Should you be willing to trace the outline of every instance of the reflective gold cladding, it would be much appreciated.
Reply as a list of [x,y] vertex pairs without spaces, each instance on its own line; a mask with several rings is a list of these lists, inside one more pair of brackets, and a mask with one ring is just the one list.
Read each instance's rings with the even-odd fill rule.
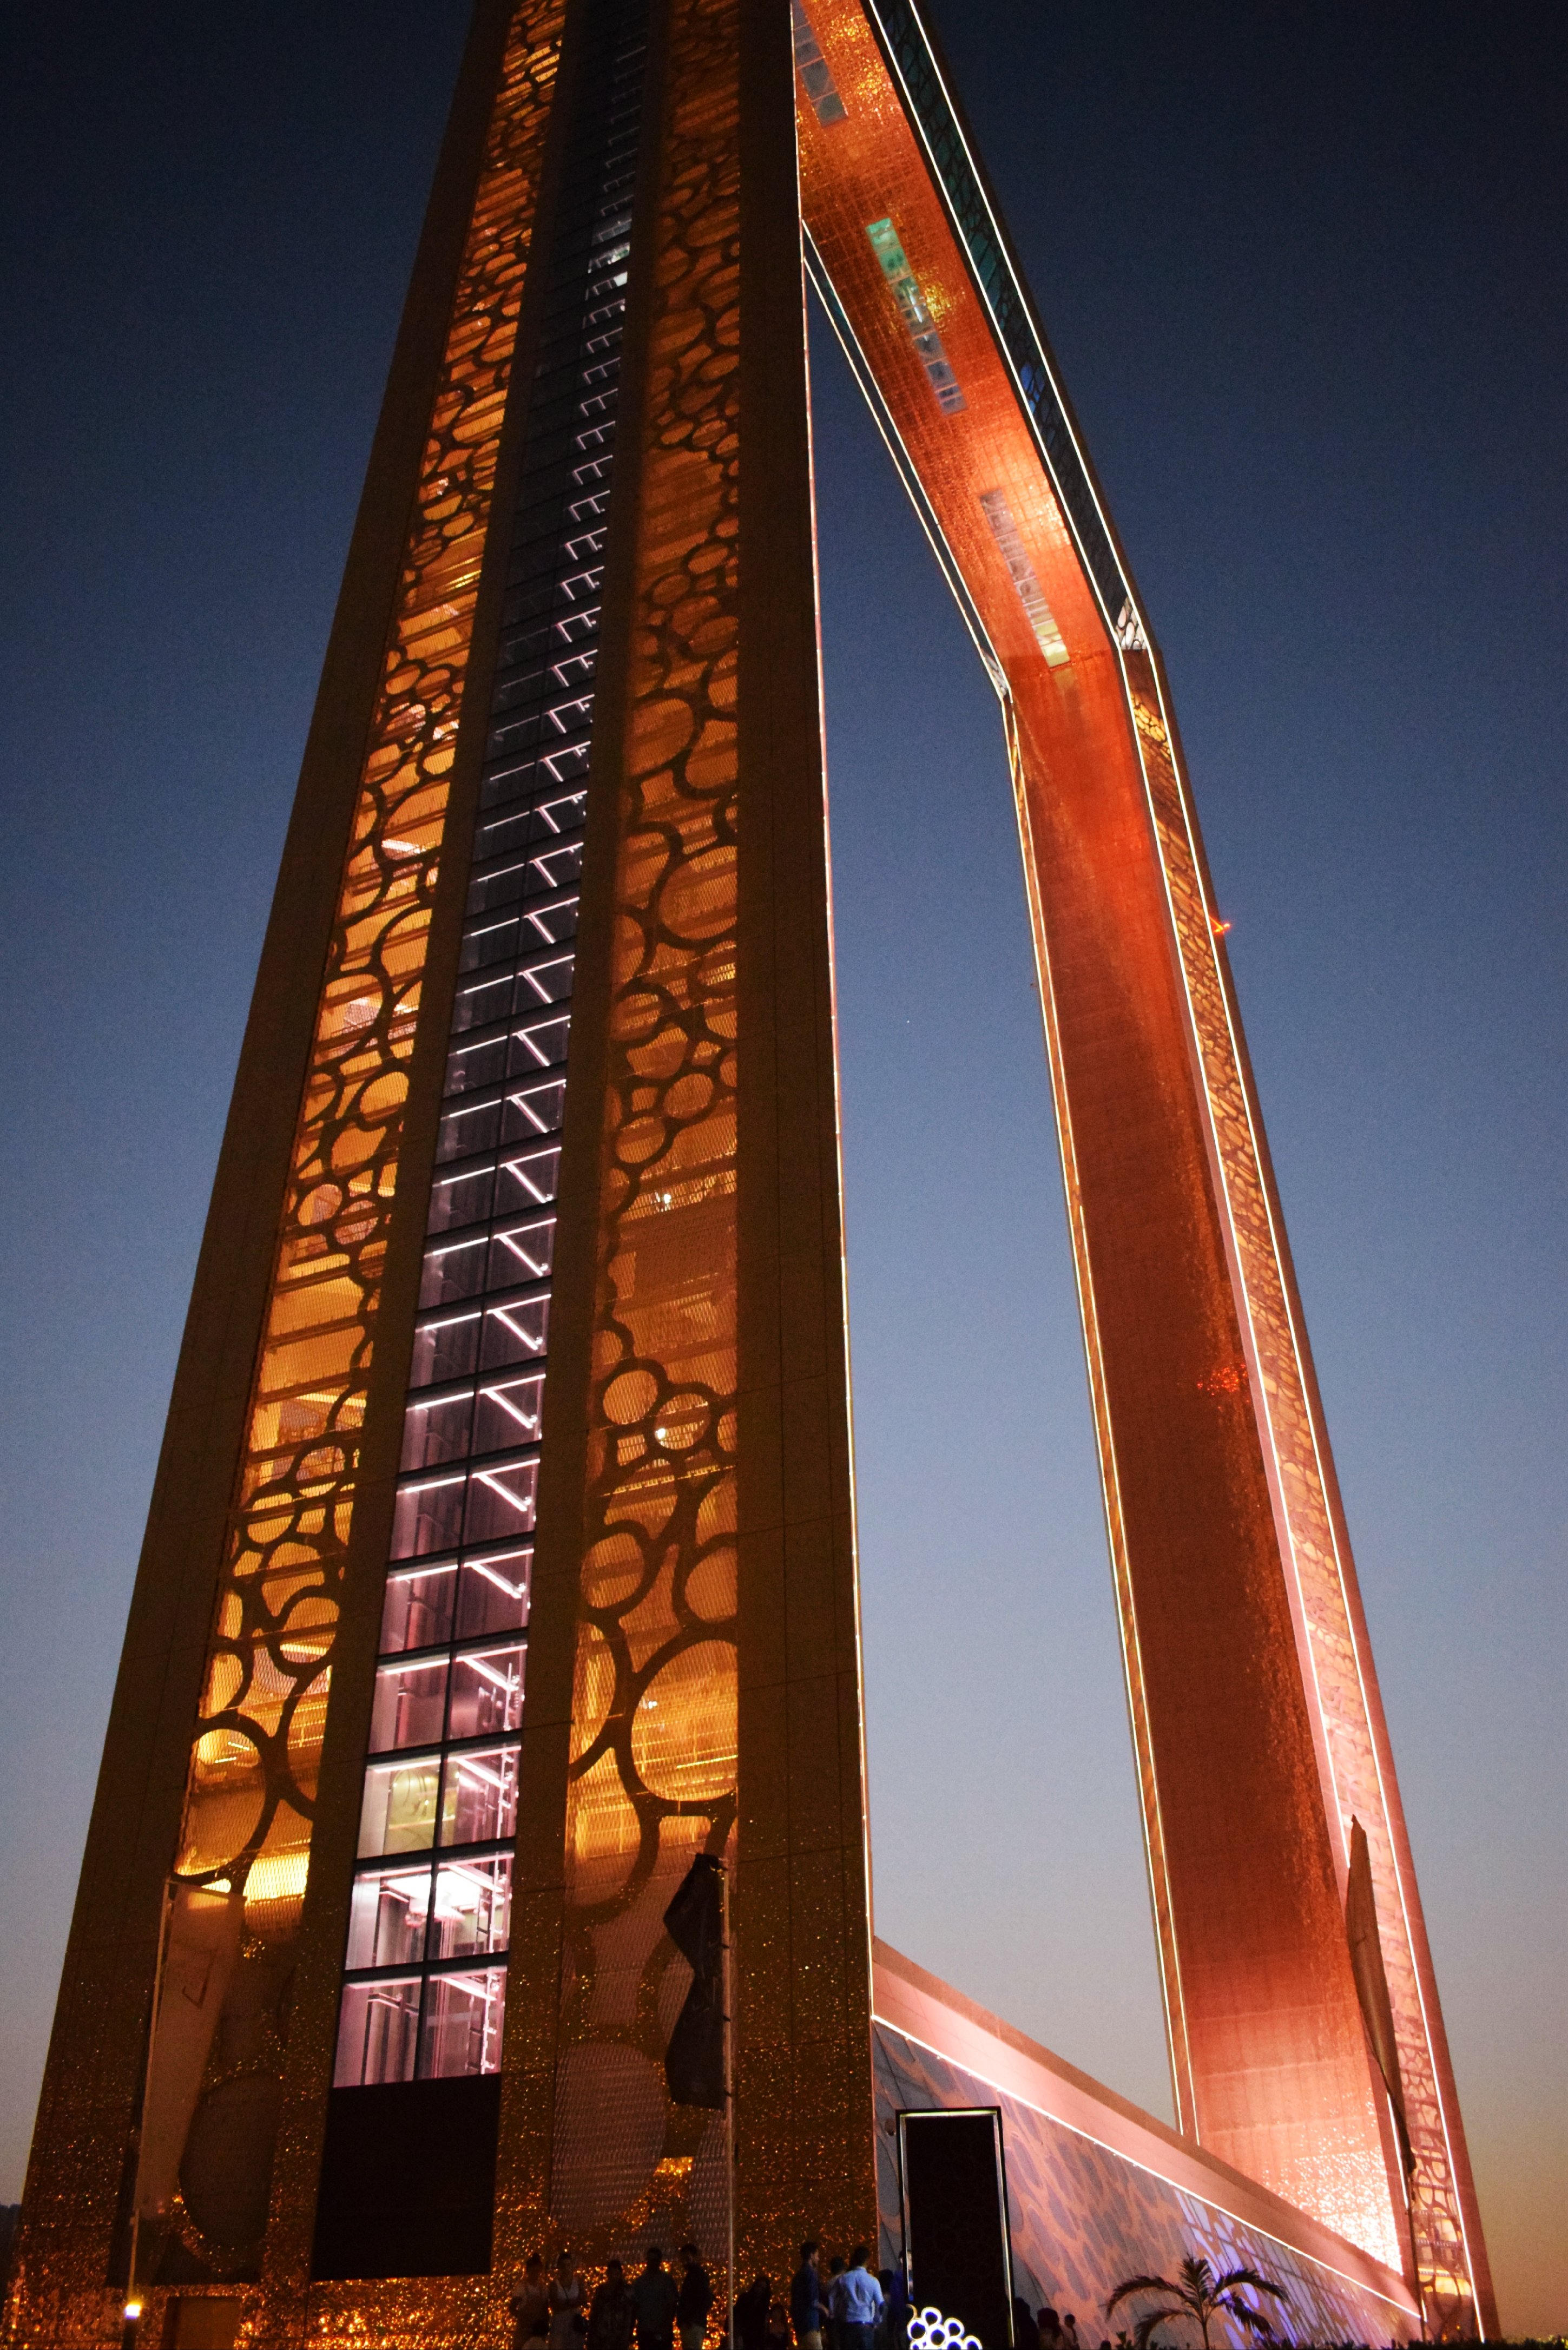
[[[1182,2002],[1169,1870],[1159,1806],[1152,1731],[1116,1469],[1116,1452],[1103,1353],[1093,1313],[1085,1311],[1083,1321],[1096,1443],[1100,1456],[1114,1587],[1124,1646],[1124,1668],[1157,1940],[1165,2001],[1167,2033],[1179,2127],[1189,2133],[1192,2126],[1192,2063]],[[1083,1211],[1083,1191],[1075,1160],[1070,1102],[1064,1079],[1064,1057],[1053,990],[1048,983],[1043,991],[1043,1010],[1062,1156],[1069,1226],[1085,1297],[1091,1271]],[[1023,876],[1032,927],[1036,941],[1046,938],[1040,869],[1033,835],[1029,784],[1012,698],[1002,702],[1005,737],[1023,855]]]
[[[1261,1475],[1247,1474],[1250,1534],[1277,1557],[1305,1706],[1302,1720],[1330,1871],[1305,1956],[1343,1970],[1344,1928],[1331,1872],[1343,1878],[1351,1819],[1366,1827],[1417,2166],[1414,2191],[1417,2260],[1433,2321],[1459,2328],[1490,2313],[1485,2259],[1391,1757],[1305,1342],[1192,816],[1153,661],[1136,627],[1113,640],[1089,602],[1088,586],[860,0],[815,0],[811,20],[847,113],[826,130],[800,100],[805,210],[1012,687],[1010,717],[1034,728],[1041,806],[1033,810],[1017,723],[1012,743],[1036,934],[1071,1005],[1114,972],[1129,887],[1144,846],[1179,964],[1180,1003],[1167,1067],[1192,1072],[1223,1253],[1210,1296],[1222,1323],[1233,1310],[1239,1335],[1188,1384],[1221,1414],[1253,1419]],[[1099,1316],[1126,1287],[1149,1200],[1117,1203],[1116,1170],[1085,1172],[1075,1121],[1088,1134],[1112,1045],[1108,1028],[1079,1033],[1075,1076],[1049,983],[1044,988],[1085,1318],[1181,2123],[1262,2177],[1293,2139],[1280,2189],[1397,2260],[1404,2224],[1397,2169],[1369,2142],[1355,2158],[1309,2116],[1300,2076],[1240,2062],[1231,2024],[1262,2012],[1241,1974],[1250,1922],[1207,1947],[1218,1922],[1213,1900],[1173,1882],[1191,1862],[1194,1804],[1203,1794],[1186,1723],[1169,1707],[1170,1655],[1185,1633],[1163,1616],[1169,1532],[1193,1500],[1178,1477],[1163,1492],[1155,1549],[1147,1548],[1150,1437],[1179,1405],[1179,1387],[1150,1418],[1127,1403],[1127,1351],[1110,1363]],[[1071,742],[1072,711],[1096,733],[1087,753],[1104,789],[1125,774],[1129,734],[1141,766],[1115,887],[1085,930],[1075,928],[1041,813],[1060,805],[1085,745]],[[961,418],[938,415],[865,242],[865,222],[882,211],[895,217],[968,400]],[[978,530],[979,510],[1001,484],[1064,636],[1071,669],[1043,680],[1016,591]],[[1366,2068],[1349,1981],[1339,2001],[1351,2071]],[[1142,1565],[1124,1508],[1123,1472],[1144,1490]],[[1140,968],[1137,997],[1149,1019],[1167,968],[1162,940],[1158,969]],[[1145,1287],[1132,1344],[1147,1357],[1152,1318]],[[1275,1979],[1269,2007],[1282,2031],[1293,2005]],[[1150,1676],[1167,1684],[1165,1716],[1150,1700]],[[1224,1778],[1214,1779],[1216,1814],[1231,1800]],[[1215,2026],[1216,1989],[1232,2021]]]
[[684,1984],[660,1919],[695,1851],[726,1852],[736,1809],[736,1038],[739,342],[739,120],[734,6],[676,5],[666,67],[670,94],[656,214],[626,730],[620,769],[587,1461],[566,1832],[566,1940],[550,2217],[588,2259],[598,2260],[634,2230],[697,2234],[714,2250],[727,2224],[723,2118],[668,2103],[662,2052]]
[[247,1924],[275,1938],[291,1933],[304,1889],[332,1652],[407,1088],[477,588],[532,225],[534,193],[559,45],[560,6],[524,7],[512,27],[457,286],[337,906],[291,1167],[191,1767],[177,1873],[193,1880],[226,1875],[247,1890]]
[[[190,1881],[226,1880],[244,1894],[247,1947],[275,1969],[295,1938],[308,1867],[313,1810],[381,1278],[399,1166],[402,1118],[472,619],[564,12],[557,0],[519,8],[509,31],[457,280],[331,934],[241,1457],[190,1765],[176,1872]],[[15,2339],[96,2339],[102,2313],[101,2252],[91,2282],[30,2270],[24,2245]],[[253,2265],[257,2247],[192,2244],[219,2275]]]
[[1474,2276],[1435,2035],[1440,2032],[1415,1883],[1352,1564],[1330,1503],[1327,1443],[1311,1398],[1299,1315],[1284,1271],[1282,1236],[1262,1173],[1260,1135],[1241,1065],[1238,1029],[1222,981],[1214,920],[1198,859],[1194,824],[1174,754],[1154,666],[1147,651],[1135,647],[1124,654],[1132,707],[1203,1077],[1253,1367],[1251,1379],[1288,1574],[1294,1590],[1297,1638],[1313,1698],[1328,1817],[1338,1826],[1341,1874],[1346,1869],[1352,1820],[1359,1820],[1367,1836],[1381,1948],[1395,2022],[1406,2116],[1416,2168],[1409,2186],[1418,2278],[1430,2321],[1440,2330],[1469,2331],[1490,2287]]

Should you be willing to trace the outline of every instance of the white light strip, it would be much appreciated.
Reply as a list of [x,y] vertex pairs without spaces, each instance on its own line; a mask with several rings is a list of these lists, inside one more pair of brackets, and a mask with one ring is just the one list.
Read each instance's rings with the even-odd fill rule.
[[921,486],[919,473],[881,393],[804,218],[802,227],[807,275],[852,370],[995,690],[1004,699],[1006,691],[1002,665]]
[[[1237,1077],[1303,1409],[1309,1434],[1345,1628],[1362,1701],[1362,1721],[1376,1782],[1435,2099],[1437,2104],[1469,2282],[1479,2322],[1480,2306],[1443,2088],[1411,1927],[1407,1890],[1390,1817],[1386,1781],[1372,1725],[1361,1648],[1348,1599],[1343,1559],[1324,1477],[1319,1432],[1303,1363],[1301,1337],[1284,1273],[1279,1230],[1262,1169],[1253,1102],[1245,1081],[1231,1000],[1219,961],[1214,910],[1210,905],[1197,849],[1190,802],[1157,664],[1150,665],[1200,909],[1207,918],[1207,933]],[[1281,1509],[1291,1575],[1295,1585],[1318,1718],[1324,1726],[1323,1748],[1330,1778],[1332,1812],[1329,1826],[1346,1868],[1348,1865],[1345,1809],[1326,1727],[1332,1718],[1324,1702],[1290,1507],[1281,1488]],[[1180,932],[1168,873],[1162,855],[1159,863],[1182,981],[1233,1255],[1239,1272],[1244,1262],[1203,1050],[1201,1032],[1180,945]],[[1281,1460],[1266,1385],[1260,1375],[1253,1382],[1266,1425],[1272,1462]],[[1250,1290],[1243,1273],[1238,1282],[1253,1360],[1262,1365]],[[1158,832],[1152,792],[1140,748],[1139,756],[1151,826]],[[1134,740],[1142,743],[1131,708],[1131,689],[1121,658]]]
[[[1345,1620],[1363,1701],[1363,1720],[1381,1804],[1384,1828],[1403,1921],[1405,1939],[1448,2158],[1449,2174],[1464,2243],[1465,2261],[1475,2307],[1480,2309],[1462,2208],[1459,2206],[1459,2180],[1452,2156],[1452,2139],[1410,1920],[1408,1893],[1392,1831],[1383,1765],[1376,1741],[1371,1734],[1371,1712],[1366,1700],[1366,1674],[1352,1611],[1345,1595],[1345,1577],[1337,1529],[1329,1505],[1322,1460],[1321,1436],[1302,1368],[1300,1336],[1287,1283],[1284,1282],[1276,1215],[1262,1180],[1253,1102],[1243,1076],[1228,991],[1213,948],[1213,918],[1193,837],[1192,816],[1157,662],[1150,660],[1200,907],[1209,918],[1212,952],[1254,1160],[1259,1172],[1260,1191],[1279,1275],[1282,1305],[1314,1460]],[[1063,429],[1077,460],[1089,498],[1122,578],[1127,602],[1114,617],[1108,608],[1085,550],[1072,510],[1061,490],[1061,481],[961,224],[958,220],[939,163],[875,0],[863,0],[867,12],[876,20],[888,68],[895,79],[908,122],[924,155],[931,180],[943,201],[952,235],[965,258],[971,282],[992,324],[994,344],[1013,386],[1064,522],[1072,535],[1082,569],[1120,654],[1134,742],[1140,740],[1131,708],[1131,688],[1124,655],[1128,649],[1137,649],[1137,634],[1147,641],[1147,630],[1116,550],[1116,539],[1042,341],[1035,338],[1035,354],[1054,396]],[[956,567],[940,528],[916,485],[919,481],[897,428],[868,386],[871,373],[847,331],[847,319],[841,326],[837,298],[822,297],[1005,707],[1008,692],[977,614],[955,574]],[[1203,1057],[1201,1035],[1179,941],[1180,937],[1170,879],[1162,857],[1159,862],[1205,1100],[1214,1159],[1231,1244],[1232,1261],[1240,1270],[1243,1261],[1223,1154],[1220,1150],[1215,1109]],[[1325,1726],[1323,1749],[1330,1779],[1332,1830],[1343,1853],[1344,1810],[1325,1725],[1332,1719],[1324,1702],[1288,1503],[1281,1493],[1284,1545],[1304,1632],[1318,1721]],[[975,190],[994,234],[996,252],[1018,296],[1024,317],[1030,318],[1029,307],[952,99],[918,15],[914,16],[932,77],[949,109],[950,126],[968,161]],[[1262,1365],[1248,1283],[1237,1281],[1253,1364]],[[1260,1376],[1253,1382],[1267,1425],[1271,1462],[1277,1464],[1280,1457],[1265,1387]],[[815,282],[832,283],[806,231],[808,265]],[[1151,823],[1158,825],[1147,768],[1143,772]],[[1062,1118],[1058,1118],[1059,1137],[1064,1137]]]
[[[875,0],[862,0],[877,25],[886,62],[898,85],[908,122],[926,157],[931,180],[943,202],[955,240],[966,261],[971,280],[991,320],[997,350],[1015,387],[1019,401],[1077,551],[1081,567],[1112,634],[1116,622],[1084,551],[1077,527],[1044,437],[966,235],[950,202],[943,176]],[[957,110],[917,12],[911,11],[934,78],[947,106],[953,130],[969,163],[975,189],[992,227],[998,256],[1011,279],[1025,317],[1030,318],[1030,306],[1008,255],[1007,245]],[[1104,531],[1128,602],[1137,608],[1116,549],[1115,537],[1042,340],[1035,335],[1035,350],[1056,400],[1058,414],[1078,462],[1080,473]]]
[[[1070,1109],[1062,1062],[1054,990],[1038,885],[1039,871],[1012,697],[1003,695],[1003,716],[1018,821],[1042,1007],[1077,1295],[1114,1587],[1126,1576],[1128,1607],[1116,1608],[1133,1748],[1139,1778],[1138,1816],[1145,1850],[1174,2103],[1179,2126],[1199,2137],[1194,2082],[1152,1740],[1138,1736],[1139,1697],[1147,1707],[1140,1646],[1132,1598],[1114,1436],[1107,1402],[1102,1411],[1106,1384],[1091,1272],[1077,1205],[1081,1198]],[[1141,1785],[1146,1758],[1160,1846],[1158,1868]],[[1178,2071],[1173,2007],[1179,2019],[1183,2071]],[[1160,1896],[1171,1922],[1168,1952],[1160,1923]]]

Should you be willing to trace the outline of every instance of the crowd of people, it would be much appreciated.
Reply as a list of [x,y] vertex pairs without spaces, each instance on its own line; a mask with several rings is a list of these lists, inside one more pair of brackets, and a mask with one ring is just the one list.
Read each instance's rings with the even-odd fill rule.
[[[660,2246],[649,2246],[642,2270],[629,2278],[620,2260],[608,2260],[604,2278],[590,2295],[569,2251],[562,2251],[548,2277],[539,2254],[529,2256],[522,2286],[513,2298],[514,2350],[702,2350],[715,2296],[711,2280],[697,2246],[689,2243],[680,2250],[681,2274],[672,2274]],[[905,2350],[909,2306],[896,2272],[871,2272],[864,2244],[822,2268],[818,2244],[807,2242],[786,2294],[775,2297],[773,2280],[759,2274],[734,2300],[735,2350]]]
[[[603,2280],[590,2295],[569,2251],[561,2252],[548,2278],[539,2254],[527,2260],[523,2285],[513,2298],[514,2350],[702,2350],[715,2298],[711,2279],[696,2244],[681,2246],[680,2277],[671,2272],[660,2245],[649,2246],[642,2269],[629,2279],[620,2260],[609,2259]],[[846,2258],[835,2256],[824,2267],[819,2243],[808,2240],[800,2247],[800,2262],[786,2290],[775,2295],[774,2280],[759,2273],[734,2299],[734,2350],[907,2350],[910,2307],[901,2274],[896,2270],[871,2271],[867,2246],[857,2244]],[[1078,2334],[1075,2315],[1013,2301],[1014,2350],[1090,2350]]]

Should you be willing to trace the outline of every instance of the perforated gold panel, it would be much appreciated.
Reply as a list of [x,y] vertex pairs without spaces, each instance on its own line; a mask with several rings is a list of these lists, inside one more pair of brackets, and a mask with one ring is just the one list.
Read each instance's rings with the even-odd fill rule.
[[[500,2345],[505,2296],[524,2251],[566,2238],[589,2266],[654,2234],[719,2254],[732,2212],[742,2262],[776,2270],[805,2228],[845,2242],[871,2232],[869,1919],[805,398],[785,0],[661,0],[651,13],[651,88],[663,93],[634,239],[551,1334],[492,2277],[311,2285],[309,2161],[280,2160],[259,2264],[297,1936],[404,1117],[482,557],[566,0],[526,0],[510,26],[458,273],[354,806],[226,1529],[176,1866],[183,1882],[170,1983],[190,1992],[204,1965],[226,2028],[183,2041],[192,2106],[223,2160],[179,2167],[181,2189],[149,2231],[175,2272],[229,2281],[248,2342]],[[1430,2313],[1451,2327],[1486,2312],[1483,2255],[1397,1790],[1213,908],[1161,681],[1131,602],[1105,607],[1101,553],[1082,553],[1085,496],[1062,488],[864,0],[807,0],[796,12],[801,205],[1002,691],[1080,1278],[1181,2125],[1384,2258],[1399,2258],[1397,2181],[1362,2038],[1335,1871],[1353,1812],[1366,1828],[1417,2158],[1417,2236]],[[74,2091],[29,2210],[11,2339],[109,2343],[118,2324],[103,2280],[113,2198],[100,2160],[74,2208],[73,2153],[124,2143],[128,2074]],[[661,1913],[693,1853],[725,1858],[734,1895],[739,2168],[721,2115],[671,2106],[662,2050],[686,1987]],[[328,2058],[325,2001],[294,2021],[290,2079]]]
[[[295,1940],[309,1864],[313,1812],[389,1217],[398,1183],[402,1121],[474,605],[561,32],[562,0],[525,0],[510,27],[457,278],[330,939],[228,1531],[175,1866],[178,1880],[244,1906],[229,1970],[172,2203],[142,2220],[139,2275],[174,2260],[174,2275],[254,2276],[265,2220]],[[22,2249],[16,2325],[28,2342],[94,2340],[106,2321],[102,2241],[88,2273],[55,2272]],[[164,2030],[154,2035],[152,2098],[174,2043]],[[169,1997],[192,1993],[171,1946]]]
[[560,7],[536,5],[520,11],[509,47],[462,266],[342,887],[293,1162],[190,1782],[177,1874],[192,1882],[225,1876],[245,1895],[247,1927],[275,1940],[293,1930],[308,1866],[310,1810],[330,1679],[331,1644],[401,1135],[401,1120],[498,442],[532,224],[532,200],[558,44]]

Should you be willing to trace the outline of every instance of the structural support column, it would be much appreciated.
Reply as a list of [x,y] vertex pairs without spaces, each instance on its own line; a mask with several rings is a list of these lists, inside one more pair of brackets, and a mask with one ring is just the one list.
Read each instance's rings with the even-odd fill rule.
[[737,1901],[739,2181],[746,2270],[787,2276],[807,2232],[846,2248],[877,2238],[870,2069],[870,1870],[851,1465],[847,1344],[804,291],[788,11],[754,4],[745,12],[741,64],[747,145],[742,192],[740,713],[741,1855]]
[[[758,0],[673,0],[654,32],[655,130],[637,213],[593,769],[556,1274],[562,1341],[553,1353],[536,1555],[509,2063],[510,2234],[561,2230],[591,2260],[637,2231],[722,2244],[733,2190],[742,2264],[778,2266],[807,2221],[852,2237],[873,2231],[867,1891],[803,293],[787,11]],[[659,2060],[686,1980],[660,1919],[695,1851],[719,1856],[732,1871],[736,2027],[733,2189],[723,2116],[669,2103]]]
[[559,0],[478,9],[426,223],[311,727],[188,1316],[89,1835],[35,2141],[10,2317],[16,2340],[80,2344],[109,2336],[128,2270],[139,2128],[165,1888],[172,1871],[185,1881],[173,1924],[201,1973],[202,1929],[184,1933],[192,1900],[222,1905],[236,1925],[203,1981],[222,2006],[192,2080],[149,2101],[169,2140],[152,2183],[179,2181],[168,2207],[144,2215],[142,2257],[179,2279],[254,2280],[260,2265],[329,1687],[395,1219],[408,1084],[474,606],[559,41]]

